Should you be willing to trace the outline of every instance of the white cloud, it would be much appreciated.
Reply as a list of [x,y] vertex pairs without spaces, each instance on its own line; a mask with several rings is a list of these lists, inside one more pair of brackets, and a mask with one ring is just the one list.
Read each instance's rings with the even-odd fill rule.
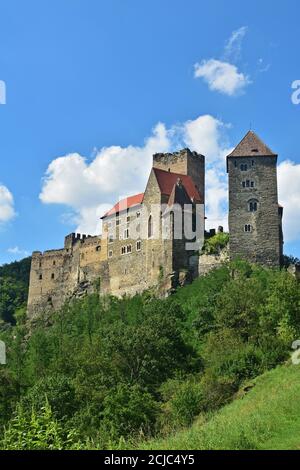
[[21,249],[17,246],[10,248],[7,249],[7,253],[9,253],[18,256],[29,256],[29,252],[27,250]]
[[237,65],[235,64],[241,56],[242,42],[248,30],[248,26],[244,26],[233,32],[225,45],[224,52],[222,59],[218,59],[212,58],[207,60],[203,60],[199,63],[194,64],[194,78],[202,78],[207,83],[210,90],[219,92],[229,96],[234,96],[242,93],[251,82],[249,77],[238,69]]
[[8,190],[8,188],[3,185],[0,184],[0,224],[6,223],[15,217],[14,200],[12,193]]
[[220,92],[229,96],[233,96],[240,93],[251,83],[249,77],[238,71],[237,66],[229,63],[214,59],[208,59],[194,65],[195,70],[194,74],[195,78],[203,78],[211,90]]
[[240,58],[241,54],[242,46],[242,42],[248,30],[248,26],[243,26],[237,30],[233,31],[225,46],[225,51],[224,55],[226,59],[227,60],[231,60],[236,61]]
[[113,146],[97,151],[91,161],[78,154],[71,154],[57,158],[50,163],[44,178],[40,199],[44,204],[64,204],[73,212],[64,215],[64,222],[76,224],[78,232],[93,234],[100,233],[100,224],[99,219],[120,197],[124,197],[143,191],[151,168],[153,154],[157,152],[167,152],[185,146],[204,154],[207,158],[206,162],[210,177],[207,180],[207,207],[208,225],[214,227],[223,221],[227,210],[223,207],[227,200],[224,190],[226,183],[225,164],[224,155],[231,151],[226,145],[225,132],[226,126],[220,121],[209,115],[205,115],[178,125],[174,125],[168,129],[160,122],[153,130],[152,135],[145,140],[144,146],[129,146],[124,148],[117,146]]
[[290,242],[300,240],[300,165],[288,160],[286,160],[279,164],[278,169],[278,177],[279,199],[280,204],[284,206],[284,217],[283,221],[284,225],[284,237],[285,241]]

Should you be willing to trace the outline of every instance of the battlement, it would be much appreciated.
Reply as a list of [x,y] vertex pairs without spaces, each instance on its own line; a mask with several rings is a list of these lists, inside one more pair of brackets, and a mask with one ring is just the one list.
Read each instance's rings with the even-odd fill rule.
[[[156,168],[162,169],[161,165],[167,166],[169,164],[173,165],[180,162],[181,161],[186,161],[188,158],[201,160],[205,157],[204,156],[194,151],[192,151],[188,148],[186,148],[179,151],[171,153],[157,153],[153,155],[153,167]],[[177,172],[176,171],[172,169],[173,172]]]
[[84,234],[76,233],[71,233],[65,237],[64,247],[65,249],[69,249],[73,247],[76,243],[85,241],[87,238],[91,238],[93,236]]

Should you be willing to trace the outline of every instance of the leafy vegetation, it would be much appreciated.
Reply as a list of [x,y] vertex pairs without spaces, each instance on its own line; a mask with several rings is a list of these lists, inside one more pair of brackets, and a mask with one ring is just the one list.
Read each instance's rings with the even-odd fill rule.
[[263,375],[248,384],[249,393],[245,393],[213,415],[199,417],[190,429],[181,431],[164,439],[150,441],[142,445],[142,449],[181,449],[218,450],[222,449],[237,450],[300,450],[300,403],[298,398],[300,391],[300,366],[291,365],[289,366],[281,366]]
[[2,322],[15,323],[15,316],[19,314],[20,315],[25,311],[28,294],[29,279],[31,258],[27,258],[22,261],[0,266],[0,325],[2,320]]
[[[7,343],[8,365],[0,367],[0,448],[7,449],[93,449],[109,449],[167,445],[177,446],[177,436],[184,436],[186,427],[192,426],[194,446],[213,448],[231,446],[245,448],[258,445],[244,429],[238,441],[222,440],[219,433],[213,442],[212,436],[197,440],[196,433],[236,403],[230,404],[240,391],[256,383],[255,379],[288,359],[292,342],[300,337],[300,289],[296,279],[285,271],[270,270],[240,262],[226,265],[197,280],[192,284],[179,290],[171,297],[161,300],[153,298],[150,293],[122,299],[92,295],[65,305],[61,311],[54,313],[50,325],[42,320],[32,329],[17,316],[17,325],[1,331],[0,338]],[[168,436],[175,434],[174,440]]]
[[228,245],[229,241],[229,234],[224,232],[219,232],[213,236],[205,239],[204,245],[202,249],[202,253],[212,255],[218,255],[222,249],[223,249]]

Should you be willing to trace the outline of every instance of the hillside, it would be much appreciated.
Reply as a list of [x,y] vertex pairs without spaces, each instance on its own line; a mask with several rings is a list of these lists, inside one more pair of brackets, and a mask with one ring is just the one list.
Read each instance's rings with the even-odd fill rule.
[[21,314],[21,310],[25,312],[28,294],[29,279],[30,271],[31,258],[29,257],[20,261],[0,266],[0,321],[15,324],[16,320],[15,315]]
[[240,450],[250,449],[267,450],[300,450],[300,366],[289,366],[282,366],[264,374],[252,382],[253,388],[246,394],[226,406],[205,423],[200,417],[190,429],[175,434],[165,439],[151,441],[140,449],[163,449],[174,450],[179,449],[198,450],[219,450],[223,449]]
[[[262,375],[289,360],[292,342],[300,337],[300,285],[293,276],[285,271],[272,270],[242,262],[233,262],[225,265],[164,299],[157,299],[154,292],[149,291],[131,298],[118,298],[93,294],[66,304],[60,311],[44,315],[30,328],[17,308],[16,326],[0,329],[0,338],[7,344],[7,365],[0,369],[0,449],[101,449],[136,448],[141,446],[195,448],[246,448],[263,446],[276,437],[272,430],[287,429],[285,445],[291,445],[296,420],[290,421],[299,411],[291,397],[298,396],[298,367],[284,368]],[[258,384],[241,400],[236,401],[237,395],[249,388],[256,379]],[[259,391],[265,381],[267,390]]]

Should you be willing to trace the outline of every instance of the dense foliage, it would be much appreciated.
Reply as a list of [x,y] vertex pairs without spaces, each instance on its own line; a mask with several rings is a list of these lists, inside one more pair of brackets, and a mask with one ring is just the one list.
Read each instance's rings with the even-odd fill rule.
[[130,298],[119,299],[92,295],[67,305],[53,316],[50,324],[47,318],[29,330],[20,316],[17,325],[0,333],[8,348],[8,366],[0,366],[0,447],[8,449],[27,448],[122,448],[135,445],[154,436],[164,436],[175,430],[191,425],[195,417],[208,415],[232,400],[243,384],[288,359],[292,342],[300,337],[300,284],[286,271],[269,270],[243,263],[227,264],[177,292],[167,299],[156,300],[148,293]]
[[229,234],[225,232],[220,232],[211,237],[206,238],[203,246],[202,253],[212,255],[212,254],[217,255],[221,252],[220,251],[227,247],[227,246],[229,242]]
[[27,258],[19,262],[16,262],[0,266],[0,323],[3,322],[15,323],[15,319],[16,315],[21,314],[21,310],[25,310],[28,292],[31,258]]

